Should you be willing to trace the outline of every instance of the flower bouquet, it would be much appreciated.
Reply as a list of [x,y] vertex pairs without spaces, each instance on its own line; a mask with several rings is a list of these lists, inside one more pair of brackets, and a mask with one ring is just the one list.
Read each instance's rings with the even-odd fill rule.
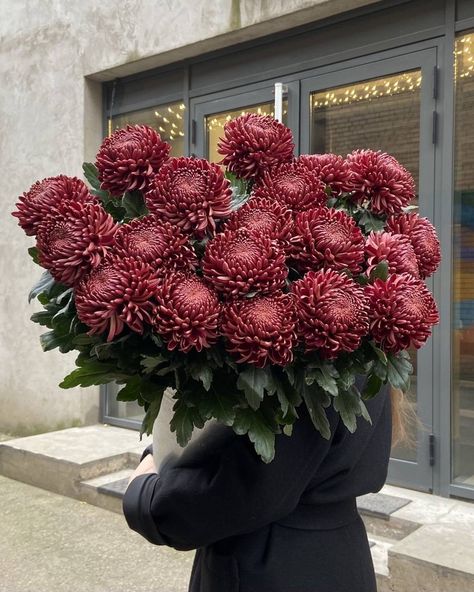
[[[14,213],[26,234],[37,237],[29,255],[46,271],[29,295],[44,306],[31,320],[50,329],[40,337],[43,350],[77,351],[77,368],[60,383],[63,388],[118,382],[122,387],[116,398],[121,401],[137,401],[145,410],[142,432],[150,433],[166,388],[174,388],[171,427],[182,447],[190,440],[194,427],[202,428],[209,419],[222,422],[240,435],[247,434],[265,463],[273,459],[275,434],[290,435],[301,404],[306,406],[316,429],[327,439],[331,435],[325,409],[332,405],[350,431],[356,430],[358,415],[370,421],[364,401],[376,395],[384,383],[406,391],[412,369],[407,349],[422,347],[438,320],[437,307],[423,280],[435,271],[440,261],[439,243],[431,223],[414,212],[415,183],[412,176],[393,156],[370,150],[356,150],[345,158],[333,154],[293,156],[292,131],[270,117],[248,114],[227,123],[218,149],[223,158],[218,165],[199,158],[169,157],[169,146],[153,128],[135,125],[117,131],[103,141],[94,163],[82,166],[90,187],[77,178],[60,175],[39,181],[20,197]],[[359,373],[368,376],[362,393],[357,389],[355,379]]]

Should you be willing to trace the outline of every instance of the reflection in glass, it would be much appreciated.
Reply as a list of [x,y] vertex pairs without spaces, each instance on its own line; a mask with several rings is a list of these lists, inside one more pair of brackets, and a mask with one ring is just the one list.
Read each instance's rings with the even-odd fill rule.
[[116,401],[116,395],[123,385],[118,385],[114,383],[107,385],[107,402],[106,415],[113,417],[122,419],[135,420],[141,424],[144,416],[144,412],[143,407],[139,406],[136,401],[128,402]]
[[474,235],[474,129],[472,124],[474,117],[474,32],[457,37],[455,49],[455,82],[456,86],[455,119],[455,158],[453,252],[453,344],[452,421],[452,454],[453,478],[455,482],[474,487]]
[[413,175],[418,188],[419,174],[419,146],[421,70],[412,71],[366,81],[313,93],[311,97],[311,153],[333,152],[344,156],[356,148],[367,148],[384,151],[396,157]]
[[110,132],[124,127],[128,124],[143,124],[151,127],[155,129],[159,132],[162,139],[168,142],[171,146],[171,156],[185,156],[185,151],[184,138],[185,134],[184,129],[184,118],[185,104],[181,102],[176,102],[157,106],[146,109],[131,112],[113,117]]
[[[217,145],[219,140],[223,135],[224,126],[229,121],[246,113],[255,113],[274,116],[274,104],[271,102],[223,112],[214,114],[207,116],[205,120],[206,130],[206,139],[207,153],[206,158],[212,162],[217,162],[223,158],[217,151]],[[287,124],[287,101],[283,100],[283,123]]]
[[[419,178],[420,110],[422,74],[420,69],[410,71],[329,89],[312,93],[310,98],[311,118],[311,131],[310,144],[312,153],[320,153],[331,152],[345,156],[354,149],[365,148],[384,151],[394,156],[413,174],[418,188]],[[416,461],[416,448],[399,445],[392,450],[392,457],[409,461]],[[408,397],[416,409],[417,395],[416,365],[417,361],[416,350],[410,351],[414,372]],[[413,424],[408,426],[410,438],[413,442],[417,442],[417,426]]]

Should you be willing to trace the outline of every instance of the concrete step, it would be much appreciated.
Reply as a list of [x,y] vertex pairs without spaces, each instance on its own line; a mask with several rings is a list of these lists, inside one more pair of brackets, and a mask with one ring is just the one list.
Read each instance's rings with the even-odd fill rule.
[[23,438],[13,439],[0,443],[0,474],[33,485],[64,495],[80,499],[82,490],[81,482],[126,469],[135,468],[143,450],[151,441],[151,437],[139,440],[139,434],[135,431],[99,424],[78,428],[72,428]]
[[362,496],[357,499],[358,510],[362,517],[368,534],[388,540],[395,541],[402,539],[419,527],[419,523],[399,517],[395,514],[402,508],[411,503],[409,498],[391,495],[378,492],[380,493],[372,493]]
[[131,468],[121,470],[91,479],[80,482],[80,495],[82,500],[99,507],[122,514],[122,499],[128,484],[129,479],[133,471]]

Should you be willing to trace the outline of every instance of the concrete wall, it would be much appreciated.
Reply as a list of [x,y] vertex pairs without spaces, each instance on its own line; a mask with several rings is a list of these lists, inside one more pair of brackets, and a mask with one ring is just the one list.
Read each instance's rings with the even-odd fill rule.
[[10,214],[17,197],[36,180],[57,174],[80,175],[82,160],[92,160],[101,138],[101,104],[100,81],[153,67],[285,29],[371,3],[376,0],[115,0],[0,0],[0,177],[2,181],[0,251],[0,430],[23,431],[38,431],[78,422],[95,422],[98,416],[98,389],[63,391],[56,386],[63,376],[73,368],[74,355],[65,356],[56,352],[42,353],[38,339],[40,330],[28,320],[35,307],[27,305],[27,292],[41,272],[29,260],[26,249],[33,241],[25,237]]

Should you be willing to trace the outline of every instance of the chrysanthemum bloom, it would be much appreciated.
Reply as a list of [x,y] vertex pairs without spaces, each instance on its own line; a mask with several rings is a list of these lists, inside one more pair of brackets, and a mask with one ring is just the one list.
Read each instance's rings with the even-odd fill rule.
[[367,335],[369,327],[368,306],[368,299],[364,293],[364,289],[345,274],[340,274],[331,269],[326,269],[315,272],[308,272],[302,279],[295,281],[292,288],[295,298],[298,319],[297,324],[297,333],[305,342],[306,351],[318,350],[322,356],[328,359],[334,359],[342,352],[350,352],[355,350],[359,347],[362,337]]
[[411,174],[393,157],[380,151],[364,150],[356,150],[347,156],[347,161],[352,174],[351,179],[354,200],[360,204],[368,200],[368,207],[374,214],[392,214],[401,212],[415,196],[415,183]]
[[281,123],[269,116],[248,113],[228,122],[224,128],[224,137],[218,141],[218,153],[224,156],[221,162],[239,178],[254,179],[262,175],[265,170],[279,163],[292,160],[294,145],[291,130]]
[[372,232],[366,240],[365,250],[367,261],[367,275],[369,275],[376,266],[384,260],[388,263],[388,273],[408,273],[414,277],[418,278],[420,274],[417,261],[413,247],[407,237],[401,234],[396,234],[389,232]]
[[151,266],[143,260],[131,257],[122,258],[115,256],[106,259],[82,279],[75,288],[75,303],[79,319],[90,328],[89,335],[107,332],[107,341],[111,341],[123,331],[125,325],[137,333],[143,333],[145,325],[150,324],[154,307],[153,299],[158,283],[155,273]]
[[158,287],[156,293],[157,306],[155,310],[153,319],[155,330],[166,340],[169,351],[177,348],[183,352],[187,352],[194,348],[198,351],[209,347],[215,343],[218,337],[218,329],[221,306],[216,292],[197,276],[174,273],[166,277]]
[[198,238],[203,238],[206,234],[212,236],[215,232],[216,220],[228,217],[231,212],[231,191],[230,184],[219,166],[204,159],[179,157],[170,159],[162,168],[154,180],[150,190],[146,196],[146,204],[150,212],[156,215],[160,218],[178,226],[188,233],[192,233]]
[[285,254],[275,241],[264,235],[260,236],[243,228],[236,231],[227,231],[220,233],[211,241],[207,245],[205,254],[202,261],[202,267],[204,275],[216,290],[228,296],[244,295],[254,291],[265,293],[271,293],[282,287],[289,271],[285,265]]
[[403,213],[389,217],[386,226],[391,232],[403,234],[408,237],[413,247],[418,264],[421,278],[426,278],[432,275],[437,269],[441,260],[441,255],[440,246],[436,231],[433,225],[427,218],[421,217],[416,213]]
[[304,271],[315,270],[321,268],[331,268],[337,270],[349,269],[353,273],[359,273],[364,256],[364,238],[360,229],[352,218],[343,211],[331,208],[321,207],[302,212],[295,217],[294,235],[291,241],[291,256],[297,267]]
[[84,182],[75,177],[68,177],[60,174],[59,176],[47,178],[36,182],[19,199],[16,205],[18,209],[11,214],[19,219],[19,224],[28,236],[35,236],[39,225],[47,215],[56,211],[61,204],[68,202],[92,203],[96,201],[95,197],[90,194],[88,189]]
[[255,197],[261,197],[278,201],[295,212],[299,212],[312,208],[325,205],[327,201],[328,197],[324,190],[324,185],[321,180],[304,166],[295,162],[290,163],[283,163],[267,171],[259,181],[254,190]]
[[197,266],[197,258],[188,241],[188,237],[177,227],[167,222],[163,222],[154,216],[150,215],[138,219],[134,219],[130,223],[121,225],[115,235],[116,251],[126,255],[138,257],[148,262],[161,276],[171,270],[193,271]]
[[116,131],[111,136],[104,139],[96,157],[96,164],[102,189],[109,191],[113,196],[119,196],[128,191],[138,190],[143,191],[147,190],[151,180],[168,157],[170,145],[161,139],[160,135],[152,128],[145,125],[128,125],[124,128]]
[[98,204],[71,202],[62,206],[60,211],[47,216],[39,226],[37,232],[37,247],[39,251],[39,260],[41,265],[50,271],[51,275],[59,282],[71,287],[86,273],[92,268],[97,267],[102,259],[107,254],[114,242],[114,237],[117,227],[112,217]]
[[326,186],[330,188],[333,196],[337,196],[341,194],[352,190],[352,185],[350,180],[351,176],[351,172],[347,162],[342,156],[330,153],[325,154],[318,154],[302,155],[297,158],[296,162],[304,166],[319,178]]
[[408,274],[391,274],[386,281],[379,279],[365,289],[370,302],[370,332],[374,339],[384,351],[395,353],[410,347],[420,348],[427,340],[431,333],[431,327],[439,322],[439,315],[435,301],[422,280],[417,279]]
[[237,230],[240,228],[245,228],[251,232],[260,235],[264,235],[276,240],[282,245],[286,245],[290,239],[293,227],[293,216],[291,210],[284,205],[274,200],[264,198],[252,197],[249,201],[232,214],[225,224],[224,230]]
[[222,333],[226,338],[227,342],[226,346],[228,351],[239,356],[237,362],[242,363],[247,362],[263,368],[267,363],[284,366],[292,361],[293,357],[292,350],[297,340],[295,329],[296,316],[294,300],[291,294],[284,294],[280,291],[271,295],[237,299],[229,302],[225,309]]

